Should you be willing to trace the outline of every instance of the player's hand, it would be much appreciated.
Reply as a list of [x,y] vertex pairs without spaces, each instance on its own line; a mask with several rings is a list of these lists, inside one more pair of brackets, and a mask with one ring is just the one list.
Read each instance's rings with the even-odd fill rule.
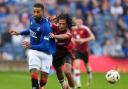
[[54,16],[50,16],[49,19],[51,23],[56,23],[57,21],[57,16],[56,15]]
[[55,35],[52,33],[50,33],[49,36],[51,38],[55,38]]
[[23,47],[27,49],[31,48],[30,47],[30,43],[26,41],[23,42]]
[[13,35],[20,35],[20,32],[15,30],[9,30],[9,32]]

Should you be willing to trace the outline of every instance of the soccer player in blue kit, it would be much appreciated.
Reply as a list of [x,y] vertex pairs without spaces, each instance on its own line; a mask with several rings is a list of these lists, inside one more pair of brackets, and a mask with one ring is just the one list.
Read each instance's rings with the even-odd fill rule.
[[[46,17],[45,19],[44,12],[44,6],[42,4],[36,3],[33,7],[32,15],[33,15],[30,19],[30,25],[29,29],[22,32],[21,32],[14,30],[10,30],[10,33],[13,35],[30,35],[30,42],[26,41],[23,42],[23,47],[29,49],[28,54],[28,59],[29,57],[28,64],[31,75],[32,87],[32,89],[43,89],[43,87],[47,82],[48,75],[51,65],[52,67],[52,63],[53,57],[52,59],[52,54],[55,53],[56,47],[55,48],[55,43],[54,39],[49,38],[49,34],[53,31],[52,30],[50,26],[49,22]],[[39,81],[38,77],[40,73],[41,74],[40,79]]]

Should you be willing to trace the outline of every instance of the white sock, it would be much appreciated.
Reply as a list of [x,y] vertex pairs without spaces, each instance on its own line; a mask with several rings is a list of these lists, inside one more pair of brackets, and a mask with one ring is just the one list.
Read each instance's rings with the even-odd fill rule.
[[87,72],[88,78],[88,80],[92,80],[92,72],[91,68],[88,68]]
[[74,69],[74,79],[77,84],[80,84],[80,70],[78,69]]

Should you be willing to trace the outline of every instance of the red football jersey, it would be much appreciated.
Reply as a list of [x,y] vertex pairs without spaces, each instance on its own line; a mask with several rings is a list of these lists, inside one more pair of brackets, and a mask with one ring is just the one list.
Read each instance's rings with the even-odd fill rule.
[[69,39],[60,40],[56,40],[58,50],[57,48],[57,51],[61,53],[62,50],[63,52],[63,48],[66,48],[67,51],[71,53],[73,48],[73,45],[71,41],[72,36],[71,32],[67,29],[63,31],[60,31],[58,26],[54,24],[52,26],[53,32],[55,35],[64,34],[65,34],[69,35]]
[[[90,36],[89,31],[88,33],[89,28],[85,26],[81,26],[79,29],[77,26],[74,26],[72,29],[71,33],[73,38],[75,39],[86,38]],[[87,42],[83,43],[84,44],[79,44],[75,42],[76,43],[73,42],[75,46],[75,50],[80,51],[78,52],[88,51],[88,47]]]

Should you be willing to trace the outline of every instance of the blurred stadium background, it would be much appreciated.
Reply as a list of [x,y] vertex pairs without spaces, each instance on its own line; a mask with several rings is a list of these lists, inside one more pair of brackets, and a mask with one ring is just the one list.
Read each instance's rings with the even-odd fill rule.
[[[21,44],[24,39],[28,39],[25,37],[17,36],[11,36],[9,32],[7,32],[11,29],[15,29],[21,31],[24,29],[28,28],[29,24],[29,18],[31,15],[31,11],[33,4],[37,2],[41,3],[45,5],[46,10],[45,14],[48,16],[55,16],[55,15],[63,12],[64,13],[69,13],[72,17],[73,18],[76,16],[83,18],[84,24],[88,26],[94,34],[96,38],[96,40],[89,43],[90,53],[90,65],[92,66],[92,70],[95,72],[94,77],[97,80],[94,80],[94,85],[91,89],[127,89],[126,86],[128,87],[126,84],[128,80],[126,80],[128,77],[127,75],[128,71],[128,0],[0,0],[0,89],[30,89],[29,85],[30,85],[28,74],[25,73],[28,72],[27,65],[27,61],[26,56],[27,50],[24,49]],[[115,69],[123,73],[121,77],[121,81],[119,85],[114,86],[108,85],[105,81],[104,77],[104,73],[111,69]],[[47,89],[59,89],[59,87],[57,88],[57,84],[55,84],[56,88],[50,87],[52,88],[48,87],[49,86],[54,86],[49,84],[48,82]],[[51,75],[49,81],[50,82],[57,82],[56,78],[53,80],[51,76],[55,77],[55,75]],[[85,72],[85,66],[84,68],[83,63],[81,60],[81,71]],[[82,75],[83,79],[82,78],[83,84],[86,79],[86,78],[87,77]],[[99,86],[98,85],[99,80],[100,82],[104,81],[103,85]],[[52,68],[50,74],[52,74],[55,72]],[[16,81],[13,80],[13,78],[16,78]],[[6,84],[10,84],[8,86],[8,88]],[[85,87],[81,89],[85,89],[87,87]],[[16,72],[11,72],[13,71],[18,71]]]

